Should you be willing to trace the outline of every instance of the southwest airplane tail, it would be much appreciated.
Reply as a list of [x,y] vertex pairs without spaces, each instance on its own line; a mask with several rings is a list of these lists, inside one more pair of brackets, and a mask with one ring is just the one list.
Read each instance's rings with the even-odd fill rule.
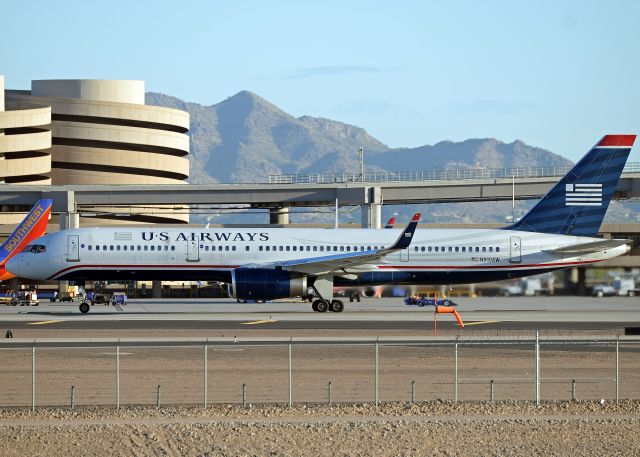
[[7,271],[5,266],[8,260],[20,252],[30,243],[34,240],[44,235],[51,213],[52,203],[52,199],[42,199],[37,202],[25,218],[0,247],[0,280],[7,280],[15,277],[15,275]]
[[636,137],[636,135],[605,135],[522,219],[505,229],[553,234],[596,237]]

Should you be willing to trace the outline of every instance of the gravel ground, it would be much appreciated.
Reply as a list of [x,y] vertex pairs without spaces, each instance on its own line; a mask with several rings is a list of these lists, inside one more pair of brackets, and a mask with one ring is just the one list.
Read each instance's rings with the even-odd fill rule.
[[247,409],[237,406],[217,405],[206,409],[194,407],[168,408],[127,408],[119,411],[103,408],[92,408],[72,410],[48,409],[32,412],[24,409],[0,410],[0,455],[9,456],[162,455],[235,456],[307,456],[468,455],[514,455],[573,456],[640,455],[640,401],[623,401],[617,404],[613,402],[549,402],[537,407],[530,402],[466,403],[430,402],[416,404],[392,403],[380,405],[296,406],[290,409],[283,406],[257,406]]

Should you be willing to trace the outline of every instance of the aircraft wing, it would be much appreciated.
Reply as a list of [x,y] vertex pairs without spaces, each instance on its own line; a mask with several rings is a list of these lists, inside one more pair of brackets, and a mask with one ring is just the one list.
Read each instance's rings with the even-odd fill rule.
[[584,243],[571,245],[551,250],[544,250],[546,253],[559,256],[576,255],[580,255],[600,252],[607,249],[612,249],[629,243],[629,240],[617,239],[604,239],[599,241]]
[[245,265],[244,268],[275,268],[310,275],[321,275],[342,271],[342,275],[346,275],[345,270],[349,268],[357,267],[373,261],[379,260],[392,253],[409,247],[421,215],[421,213],[416,213],[410,222],[392,246],[382,249],[343,253],[319,257],[304,258],[266,264],[261,264]]

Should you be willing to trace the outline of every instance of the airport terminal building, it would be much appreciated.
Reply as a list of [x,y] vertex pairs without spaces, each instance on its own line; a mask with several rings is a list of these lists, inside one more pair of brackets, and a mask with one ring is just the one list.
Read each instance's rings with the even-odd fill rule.
[[[9,90],[4,88],[4,78],[0,75],[0,183],[20,185],[68,185],[185,184],[189,174],[189,113],[180,110],[145,105],[144,81],[125,80],[33,80],[30,90]],[[188,214],[176,214],[158,205],[142,209],[100,208],[97,212],[100,224],[131,222],[166,223],[188,223]],[[20,221],[29,208],[7,206],[0,208],[0,224],[14,224]]]

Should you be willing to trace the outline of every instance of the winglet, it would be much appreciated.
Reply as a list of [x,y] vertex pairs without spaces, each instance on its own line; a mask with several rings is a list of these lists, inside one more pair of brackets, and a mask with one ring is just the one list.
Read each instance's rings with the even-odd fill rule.
[[414,233],[416,229],[422,213],[416,213],[413,217],[410,222],[398,238],[394,244],[387,250],[399,250],[407,248],[411,243]]
[[394,216],[390,218],[385,226],[385,229],[390,229],[394,228],[394,225],[396,221],[396,217]]

